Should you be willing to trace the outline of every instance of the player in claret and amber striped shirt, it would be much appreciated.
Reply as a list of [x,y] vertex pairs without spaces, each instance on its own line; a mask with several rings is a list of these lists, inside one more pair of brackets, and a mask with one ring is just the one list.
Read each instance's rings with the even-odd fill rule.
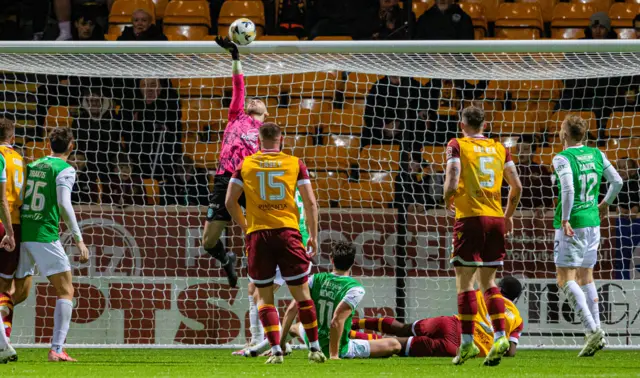
[[[453,363],[458,365],[479,354],[480,350],[474,343],[474,323],[478,308],[475,288],[476,274],[493,324],[495,342],[483,363],[490,366],[499,364],[501,358],[510,346],[505,331],[505,304],[495,281],[496,268],[501,266],[506,253],[505,244],[505,236],[513,230],[512,217],[519,202],[522,188],[515,166],[509,153],[502,144],[482,135],[485,124],[483,110],[472,106],[463,110],[461,120],[462,138],[455,138],[450,141],[447,148],[447,164],[444,191],[445,204],[449,209],[455,205],[454,246],[451,261],[455,268],[458,297],[458,310],[461,322],[462,336],[461,344]],[[510,186],[507,209],[504,214],[501,205],[501,189],[503,174]]]
[[[241,163],[244,158],[253,154],[259,150],[258,130],[268,115],[265,104],[260,99],[250,99],[245,112],[245,91],[243,74],[237,46],[227,38],[217,37],[216,42],[231,53],[232,57],[233,87],[232,98],[228,114],[228,123],[225,129],[220,154],[220,158],[214,181],[213,191],[210,196],[202,243],[204,249],[212,256],[221,262],[227,275],[230,287],[235,287],[237,283],[237,275],[235,271],[236,255],[232,252],[226,252],[220,238],[231,217],[225,205],[225,201],[228,185],[235,168]],[[245,197],[239,197],[240,205],[244,207]]]

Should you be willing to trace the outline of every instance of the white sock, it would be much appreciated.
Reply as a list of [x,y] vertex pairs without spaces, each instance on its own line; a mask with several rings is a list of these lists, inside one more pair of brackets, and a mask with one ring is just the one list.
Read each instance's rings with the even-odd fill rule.
[[281,348],[280,345],[276,345],[272,347],[271,346],[272,355],[275,355],[279,353],[282,355],[283,353]]
[[8,347],[9,343],[9,341],[7,337],[6,338],[5,328],[2,322],[2,318],[0,315],[0,325],[2,325],[0,328],[0,350],[2,350]]
[[586,301],[586,296],[578,284],[574,281],[567,281],[563,288],[562,288],[573,310],[578,316],[586,330],[593,333],[596,329],[596,326]]
[[599,300],[597,291],[596,286],[594,282],[590,283],[581,287],[584,292],[585,292],[586,296],[586,300],[590,310],[593,319],[596,325],[596,327],[600,328],[599,305]]
[[61,353],[66,339],[72,317],[73,305],[72,301],[65,299],[57,299],[54,315],[54,329],[51,349],[57,353]]
[[322,351],[321,350],[318,339],[317,341],[309,342],[309,348],[312,349],[312,348],[318,351]]
[[251,351],[259,354],[265,351],[269,348],[269,340],[265,338],[259,343],[253,347],[249,349]]
[[461,344],[469,344],[474,342],[474,335],[472,334],[462,334],[461,337]]
[[251,339],[251,344],[256,344],[260,343],[265,339],[264,335],[264,331],[262,325],[260,321],[258,307],[254,300],[253,296],[249,296],[249,316]]
[[59,28],[59,35],[57,39],[58,40],[67,40],[72,38],[71,29],[71,22],[67,21],[65,22],[59,22],[58,26]]

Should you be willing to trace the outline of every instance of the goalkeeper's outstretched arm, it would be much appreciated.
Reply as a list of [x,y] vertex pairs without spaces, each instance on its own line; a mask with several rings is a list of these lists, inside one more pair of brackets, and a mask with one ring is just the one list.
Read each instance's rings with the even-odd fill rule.
[[237,118],[237,116],[244,112],[245,98],[245,89],[242,68],[239,51],[237,45],[231,41],[228,37],[223,38],[219,36],[216,39],[217,44],[221,47],[230,52],[232,59],[232,84],[233,86],[231,103],[229,108],[228,121],[230,122]]

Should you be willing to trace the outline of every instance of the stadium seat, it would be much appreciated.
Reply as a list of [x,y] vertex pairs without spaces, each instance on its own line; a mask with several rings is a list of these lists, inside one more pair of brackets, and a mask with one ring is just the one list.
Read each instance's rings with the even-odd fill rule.
[[541,10],[537,3],[504,3],[500,5],[498,12],[498,18],[495,24],[495,33],[496,37],[500,37],[512,39],[537,39],[543,36],[544,27]]
[[192,39],[196,40],[196,37],[194,37],[190,34],[190,31],[187,31],[183,34],[172,34],[166,35],[168,40],[171,41],[185,41],[189,40],[186,35],[192,36],[193,38]]
[[552,167],[552,159],[559,153],[564,150],[564,146],[558,143],[556,144],[552,144],[548,146],[540,148],[537,150],[534,156],[534,161],[540,163],[538,164],[544,165],[548,167]]
[[533,111],[503,111],[495,115],[491,128],[491,133],[499,135],[522,134],[531,134],[544,131],[548,117],[548,113]]
[[194,161],[197,167],[211,169],[217,168],[219,157],[219,152],[221,145],[218,143],[201,143],[193,141],[187,141],[183,146],[185,155],[190,156]]
[[633,26],[633,20],[637,14],[640,14],[640,4],[636,3],[614,3],[609,10],[609,17],[610,17],[613,29],[617,32],[620,39],[636,39],[635,30]]
[[117,33],[119,34],[104,34],[105,40],[110,41],[116,41],[118,37],[119,37],[121,32]]
[[256,33],[257,37],[264,35],[265,19],[264,4],[259,0],[249,0],[245,1],[225,1],[222,6],[218,20],[218,30],[224,31],[226,32],[231,24],[237,19],[243,17],[251,19],[256,24]]
[[342,190],[343,186],[347,186],[348,181],[346,172],[322,172],[310,171],[309,173],[311,178],[312,186],[315,190],[318,206],[323,208],[338,207],[342,194]]
[[314,72],[298,73],[290,75],[282,75],[291,77],[286,79],[289,84],[288,90],[284,89],[293,97],[311,97],[332,100],[334,96],[338,79],[338,71],[322,71],[320,72]]
[[485,99],[504,100],[508,89],[509,89],[509,81],[492,80],[487,85],[484,95]]
[[194,97],[221,96],[223,95],[225,88],[231,88],[231,78],[179,78],[179,79],[171,79],[172,87],[177,90],[181,97],[188,96]]
[[543,21],[546,23],[552,21],[553,10],[555,6],[558,2],[558,0],[517,0],[514,2],[521,3],[538,3],[541,9]]
[[169,1],[170,0],[152,0],[155,5],[155,8],[156,18],[160,20],[163,19],[165,12],[166,7]]
[[412,11],[415,15],[416,19],[417,19],[435,4],[433,0],[425,1],[416,0],[412,2]]
[[333,111],[324,112],[321,114],[322,134],[343,134],[360,136],[364,121],[365,104],[364,100],[358,100],[354,102],[345,102],[342,109],[333,109]]
[[557,39],[576,39],[584,37],[584,29],[590,25],[590,16],[595,12],[593,6],[589,4],[573,3],[574,4],[564,3],[558,3],[554,9],[551,25],[552,34],[552,38]]
[[156,6],[152,0],[116,0],[112,5],[109,16],[109,24],[120,24],[131,25],[133,12],[138,9],[142,9],[148,12],[152,17],[152,22],[156,23]]
[[446,158],[445,147],[441,146],[425,146],[422,150],[422,156],[424,161],[430,163],[435,171],[440,172],[444,172],[446,167]]
[[291,79],[291,75],[263,75],[259,76],[244,76],[246,95],[252,97],[278,96],[281,92],[282,88],[291,85],[286,81]]
[[379,172],[362,178],[356,182],[347,182],[347,184],[343,189],[343,194],[340,203],[352,208],[387,208],[393,200],[395,191],[393,174],[389,172]]
[[637,137],[640,136],[640,114],[633,112],[614,112],[611,116],[607,124],[607,130],[609,138]]
[[499,7],[502,1],[500,0],[461,0],[461,3],[473,3],[482,4],[484,8],[484,13],[485,17],[488,22],[494,22],[497,20],[498,12]]
[[50,152],[45,141],[30,141],[24,145],[23,149],[24,153],[24,156],[28,163],[32,162],[46,156],[50,154]]
[[326,145],[306,147],[305,152],[304,160],[310,169],[332,171],[348,171],[357,161],[360,144],[359,138],[351,136],[333,135],[327,136],[328,142]]
[[488,31],[487,20],[486,21],[484,6],[478,3],[459,3],[459,5],[465,13],[467,13],[472,19],[474,27],[475,38],[476,40],[483,39],[487,35]]
[[589,4],[594,8],[595,12],[608,12],[613,2],[612,0],[571,0],[571,3],[582,4]]
[[52,129],[58,127],[71,127],[73,122],[69,107],[65,106],[52,106],[47,110],[47,114],[45,120],[45,127],[47,132]]
[[270,111],[269,118],[278,124],[284,127],[284,132],[291,134],[299,134],[316,133],[320,123],[320,114],[327,108],[327,104],[319,100],[311,99],[296,99],[291,102],[288,107],[277,107]]
[[399,170],[400,154],[400,146],[396,145],[370,145],[365,147],[364,147],[360,153],[360,157],[359,161],[360,169],[367,171],[375,171],[396,172]]
[[507,82],[508,86],[507,88],[510,97],[516,100],[555,100],[559,98],[563,85],[561,81],[557,80],[515,80]]
[[636,138],[626,138],[620,139],[616,138],[612,138],[607,141],[607,148],[606,152],[607,158],[611,161],[616,161],[623,158],[628,158],[636,160],[640,159],[640,139]]
[[549,134],[556,135],[559,133],[561,126],[566,117],[570,115],[576,115],[580,117],[588,122],[588,132],[595,136],[597,135],[598,124],[597,120],[595,116],[592,112],[586,111],[557,111],[551,115],[547,123],[546,129]]
[[228,109],[223,109],[222,101],[219,99],[196,98],[192,99],[181,99],[181,113],[184,129],[197,132],[202,131],[208,126],[210,131],[223,131],[227,121]]
[[209,6],[207,1],[172,1],[166,6],[163,24],[163,31],[167,36],[172,35],[182,35],[191,40],[203,40],[209,33],[209,29],[211,26],[211,22],[209,10]]
[[155,179],[149,178],[143,178],[143,184],[145,191],[148,206],[149,205],[160,205],[160,195],[161,195],[159,183]]
[[350,72],[348,76],[345,88],[345,97],[365,98],[373,85],[380,79],[384,77],[384,75],[370,74]]
[[282,142],[282,152],[302,158],[304,158],[305,154],[305,149],[314,145],[312,136],[293,134],[284,134]]

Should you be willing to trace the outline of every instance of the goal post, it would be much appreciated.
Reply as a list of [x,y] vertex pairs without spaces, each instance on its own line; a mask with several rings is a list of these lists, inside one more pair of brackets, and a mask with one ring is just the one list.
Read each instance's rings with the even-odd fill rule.
[[[520,347],[574,348],[583,343],[581,326],[555,283],[553,213],[557,192],[550,161],[562,149],[557,132],[567,114],[581,115],[589,124],[587,143],[600,147],[628,181],[636,180],[640,150],[640,40],[577,41],[482,41],[316,42],[256,42],[240,49],[247,96],[264,100],[270,118],[284,128],[283,151],[301,157],[309,168],[320,207],[320,251],[313,271],[330,270],[330,242],[343,239],[354,243],[359,253],[352,273],[368,291],[357,313],[359,317],[392,316],[408,321],[456,313],[455,279],[449,261],[454,221],[441,205],[446,142],[457,135],[459,110],[471,104],[484,108],[488,135],[506,145],[518,165],[525,189],[501,275],[516,275],[523,283],[524,291],[516,303],[525,322]],[[200,239],[207,207],[206,192],[211,189],[231,97],[231,58],[213,42],[0,42],[0,115],[16,122],[17,146],[29,162],[47,154],[45,136],[54,127],[72,127],[78,144],[72,160],[78,171],[75,209],[92,258],[80,265],[68,232],[61,237],[71,257],[76,285],[73,320],[67,341],[72,345],[98,347],[231,347],[245,344],[249,330],[246,269],[238,262],[241,279],[237,289],[230,289],[219,266],[201,247]],[[633,193],[626,193],[603,223],[597,275],[601,318],[611,348],[640,348],[640,220],[628,215],[633,210]],[[37,278],[29,300],[17,306],[11,340],[18,345],[45,345],[51,341],[55,295],[44,279]],[[243,257],[243,239],[238,227],[228,227],[224,239],[226,247]],[[282,315],[289,297],[284,289],[277,293],[278,307]]]

